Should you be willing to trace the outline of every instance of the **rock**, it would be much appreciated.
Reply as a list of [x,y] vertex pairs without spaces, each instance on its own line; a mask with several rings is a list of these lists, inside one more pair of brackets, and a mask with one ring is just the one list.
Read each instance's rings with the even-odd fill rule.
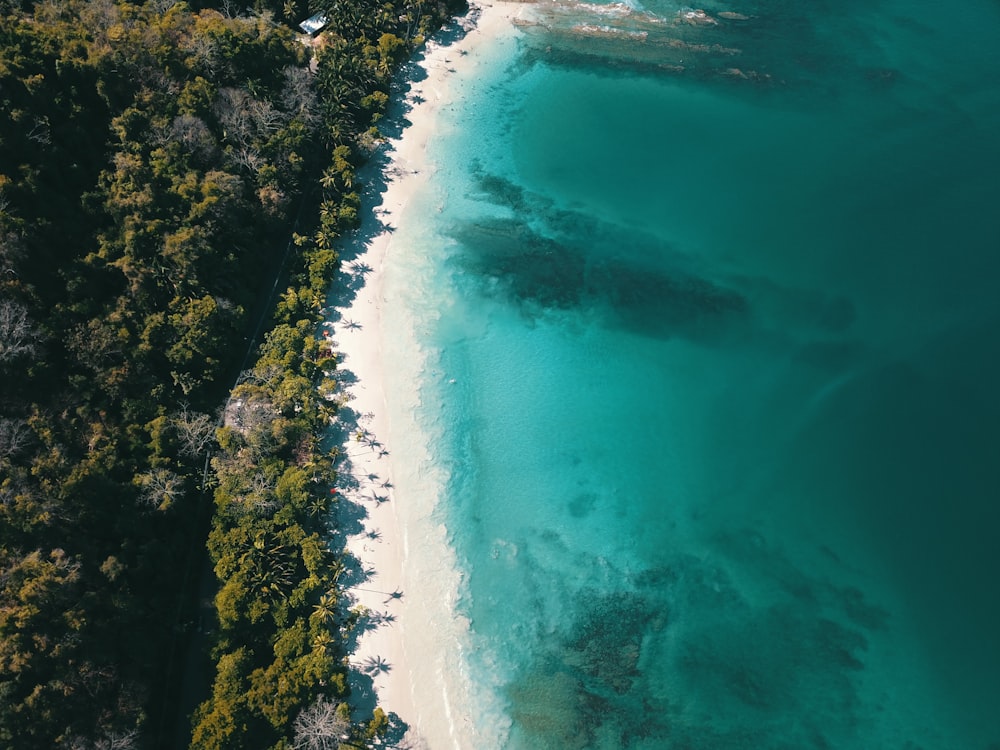
[[693,25],[717,25],[718,21],[714,18],[708,15],[704,10],[698,9],[683,9],[678,15],[681,22]]

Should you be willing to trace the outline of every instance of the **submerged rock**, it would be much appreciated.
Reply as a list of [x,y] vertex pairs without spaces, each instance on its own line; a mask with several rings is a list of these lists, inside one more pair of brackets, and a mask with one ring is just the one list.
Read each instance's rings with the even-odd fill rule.
[[678,17],[681,22],[693,25],[717,25],[718,21],[703,10],[701,9],[684,9],[678,12]]

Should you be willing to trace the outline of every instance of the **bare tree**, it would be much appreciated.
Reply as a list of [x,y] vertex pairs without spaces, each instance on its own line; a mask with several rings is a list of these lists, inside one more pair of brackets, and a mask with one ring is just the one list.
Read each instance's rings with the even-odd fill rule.
[[225,17],[230,18],[230,19],[239,17],[243,15],[243,11],[239,8],[237,3],[232,0],[223,0],[221,7],[221,11]]
[[281,366],[276,364],[271,364],[264,366],[260,366],[243,371],[238,378],[237,385],[245,384],[265,386],[273,386],[281,381],[285,373]]
[[138,746],[138,731],[133,729],[127,732],[120,733],[114,732],[99,741],[95,744],[95,750],[135,750]]
[[336,750],[343,740],[349,739],[350,721],[337,711],[338,705],[326,698],[320,697],[317,701],[300,713],[293,723],[294,734],[292,747],[296,750]]
[[231,400],[224,411],[224,424],[247,436],[255,432],[267,432],[280,413],[272,400],[264,393],[246,392],[245,396]]
[[196,71],[214,77],[226,67],[215,36],[203,33],[196,33],[185,37],[180,43],[180,47],[191,56],[193,66]]
[[215,112],[225,129],[227,139],[237,147],[254,146],[287,124],[290,116],[278,110],[268,100],[255,98],[248,90],[240,88],[227,87],[219,90],[215,106]]
[[164,510],[182,497],[184,493],[184,481],[182,477],[169,469],[155,468],[138,476],[136,481],[140,488],[139,502],[159,510]]
[[217,145],[214,137],[208,127],[202,119],[190,114],[182,114],[174,118],[164,136],[168,139],[180,143],[190,154],[207,161],[215,155]]
[[250,103],[252,98],[246,90],[229,87],[219,89],[215,104],[215,112],[224,128],[226,139],[238,146],[245,146],[252,142],[254,131],[253,119],[250,114]]
[[234,151],[233,158],[237,165],[247,171],[256,174],[260,172],[265,163],[264,159],[260,152],[254,148],[247,146],[243,146]]
[[172,8],[176,4],[175,0],[152,0],[149,4],[152,10],[158,14],[162,15]]
[[32,324],[25,307],[17,302],[3,299],[0,303],[0,361],[9,361],[26,354],[32,354],[36,351],[39,334]]
[[34,116],[34,126],[28,134],[28,138],[42,145],[51,145],[51,132],[47,118]]
[[209,449],[215,441],[216,420],[206,414],[189,410],[188,405],[184,404],[180,413],[173,421],[177,431],[182,452],[191,456],[199,456]]
[[27,444],[31,437],[31,431],[26,422],[20,419],[0,418],[0,459],[15,455]]
[[316,94],[312,82],[312,76],[307,69],[287,65],[282,71],[285,83],[282,93],[282,102],[287,112],[299,117],[306,125],[313,125],[318,120],[318,104]]
[[277,498],[274,494],[275,482],[269,478],[262,472],[256,472],[252,479],[249,492],[247,498],[258,511],[268,514],[277,510],[279,506]]
[[59,746],[68,750],[136,750],[139,745],[139,732],[134,729],[124,732],[112,732],[96,740],[91,741],[81,736],[74,736],[68,739],[63,739]]

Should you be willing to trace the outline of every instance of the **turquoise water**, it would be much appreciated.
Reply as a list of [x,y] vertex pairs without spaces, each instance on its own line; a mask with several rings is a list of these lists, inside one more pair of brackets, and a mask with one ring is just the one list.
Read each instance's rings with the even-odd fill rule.
[[1000,5],[982,0],[951,5],[848,2],[706,4],[715,24],[677,23],[680,6],[531,5],[544,24],[519,30],[517,42],[496,48],[488,73],[455,83],[461,93],[428,151],[438,170],[407,228],[424,269],[407,311],[434,360],[421,389],[423,418],[437,437],[430,451],[449,479],[435,514],[446,525],[463,575],[459,609],[471,622],[467,671],[479,688],[474,721],[506,748],[789,748],[994,749],[1000,745],[1000,311]]

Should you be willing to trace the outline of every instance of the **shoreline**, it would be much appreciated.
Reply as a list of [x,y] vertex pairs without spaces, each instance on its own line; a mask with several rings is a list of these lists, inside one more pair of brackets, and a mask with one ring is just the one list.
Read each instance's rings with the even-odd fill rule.
[[400,463],[392,460],[390,412],[386,389],[384,346],[385,267],[394,242],[392,233],[404,215],[411,198],[423,189],[434,166],[427,162],[426,145],[435,136],[439,111],[451,101],[450,79],[467,74],[479,64],[473,49],[510,29],[524,5],[506,0],[489,4],[471,3],[468,13],[454,21],[461,34],[457,40],[428,41],[421,58],[415,62],[389,120],[397,132],[360,174],[373,188],[364,200],[362,226],[348,242],[355,252],[347,252],[333,287],[335,298],[322,328],[337,354],[347,417],[334,426],[341,431],[337,486],[339,497],[335,534],[343,536],[354,564],[354,577],[342,587],[351,608],[364,607],[353,650],[349,650],[351,702],[356,721],[369,721],[375,704],[390,716],[389,744],[405,739],[422,747],[469,747],[471,722],[468,716],[453,716],[449,698],[427,690],[429,684],[443,675],[427,675],[424,670],[439,667],[431,651],[438,640],[423,609],[440,605],[406,593],[416,576],[407,574],[409,528],[398,504],[407,502],[406,494],[394,486]]

